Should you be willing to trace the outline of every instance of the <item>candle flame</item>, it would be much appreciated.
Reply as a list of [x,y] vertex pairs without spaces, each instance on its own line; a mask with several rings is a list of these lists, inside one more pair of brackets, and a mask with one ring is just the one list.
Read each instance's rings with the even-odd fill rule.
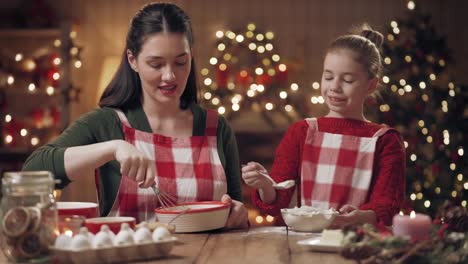
[[404,215],[403,211],[401,211],[400,210],[399,215]]
[[63,233],[66,235],[70,237],[72,237],[73,236],[73,232],[71,230],[67,230]]
[[415,218],[415,211],[411,211],[410,215],[410,219],[411,217],[412,219]]

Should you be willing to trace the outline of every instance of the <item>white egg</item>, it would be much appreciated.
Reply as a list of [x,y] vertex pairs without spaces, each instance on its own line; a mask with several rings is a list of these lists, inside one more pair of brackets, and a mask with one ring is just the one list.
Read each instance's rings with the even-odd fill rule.
[[151,242],[152,240],[152,235],[148,228],[146,227],[141,227],[136,231],[134,235],[134,239],[136,243],[140,243]]
[[134,244],[133,231],[129,226],[128,224],[124,223],[123,225],[122,223],[121,229],[117,235],[114,241],[114,244],[117,245],[132,245]]
[[88,239],[88,237],[82,234],[76,234],[72,239],[69,248],[73,250],[85,250],[91,248],[91,244]]
[[164,227],[158,227],[153,231],[152,236],[153,241],[158,241],[170,239],[172,236],[168,229]]
[[108,225],[105,224],[101,226],[100,231],[100,232],[104,232],[108,234],[111,238],[113,240],[114,240],[116,235],[115,234],[115,233],[111,231]]
[[128,223],[123,223],[122,222],[120,231],[125,230],[129,232],[133,235],[134,235],[135,231],[130,227]]
[[72,239],[73,238],[68,235],[64,234],[60,234],[56,239],[54,243],[54,247],[62,249],[67,249],[70,247]]
[[93,248],[95,248],[112,247],[114,244],[114,240],[115,234],[112,233],[107,225],[103,225],[102,227],[101,225],[101,229],[95,236],[93,242]]
[[92,244],[94,240],[95,235],[92,233],[88,231],[87,227],[81,227],[79,233],[85,235],[88,239],[88,241]]

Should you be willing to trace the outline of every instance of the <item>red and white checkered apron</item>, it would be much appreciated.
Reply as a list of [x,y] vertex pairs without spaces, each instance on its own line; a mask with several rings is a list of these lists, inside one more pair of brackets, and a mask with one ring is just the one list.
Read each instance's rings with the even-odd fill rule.
[[[213,200],[220,200],[223,194],[227,192],[226,176],[218,154],[217,145],[217,128],[218,120],[217,111],[207,110],[205,136],[177,137],[169,137],[158,134],[149,133],[132,128],[125,115],[121,111],[116,110],[122,123],[125,140],[133,145],[155,162],[156,184],[161,190],[177,198],[177,203]],[[154,217],[154,209],[160,206],[152,189],[148,188],[139,188],[137,182],[122,175],[117,197],[109,214],[111,216],[133,216],[139,221],[148,220]]]
[[345,204],[350,204],[358,207],[365,202],[372,177],[374,156],[375,149],[378,138],[387,132],[390,128],[384,127],[379,130],[371,137],[361,137],[346,135],[320,132],[316,118],[308,118],[306,120],[309,126],[304,147],[301,174],[301,204],[311,206],[327,209],[332,207],[338,209]]

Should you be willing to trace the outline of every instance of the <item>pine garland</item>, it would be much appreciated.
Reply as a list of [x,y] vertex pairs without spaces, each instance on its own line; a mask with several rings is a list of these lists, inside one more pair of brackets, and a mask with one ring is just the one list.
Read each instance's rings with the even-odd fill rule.
[[449,264],[462,263],[468,263],[468,213],[467,209],[459,206],[454,206],[447,202],[439,211],[438,216],[434,222],[434,231],[431,239],[423,241],[415,242],[403,237],[393,236],[387,227],[379,230],[375,226],[368,224],[347,227],[343,230],[344,234],[343,248],[340,254],[345,258],[354,260],[358,263],[367,264],[392,263],[403,264],[409,263],[413,264],[424,263],[445,263]]

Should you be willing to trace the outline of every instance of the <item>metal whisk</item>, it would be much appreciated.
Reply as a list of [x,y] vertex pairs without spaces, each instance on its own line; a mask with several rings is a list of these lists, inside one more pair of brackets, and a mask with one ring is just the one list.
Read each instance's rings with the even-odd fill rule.
[[163,191],[158,187],[155,185],[151,186],[156,196],[158,201],[162,208],[174,207],[176,204],[177,199],[175,197],[168,193]]
[[[167,208],[174,207],[177,205],[176,201],[177,201],[175,197],[166,192],[163,191],[158,187],[155,185],[151,186],[156,196],[158,201],[161,206],[161,208]],[[173,222],[182,215],[189,211],[191,207],[187,206],[179,206],[182,210],[178,212],[176,216],[171,220],[166,224],[170,224]]]

